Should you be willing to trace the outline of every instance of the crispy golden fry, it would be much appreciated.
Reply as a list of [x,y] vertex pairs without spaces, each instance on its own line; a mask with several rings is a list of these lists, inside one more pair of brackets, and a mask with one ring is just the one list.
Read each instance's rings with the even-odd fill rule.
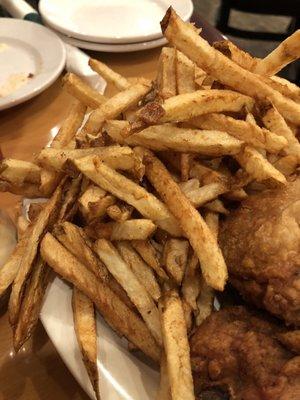
[[223,183],[219,182],[214,182],[203,186],[198,189],[189,191],[190,190],[182,190],[183,192],[193,205],[196,208],[198,208],[213,200],[215,200],[219,195],[223,194],[228,191],[228,187]]
[[172,45],[181,51],[199,66],[221,83],[246,95],[263,100],[267,98],[272,101],[283,117],[296,124],[300,124],[300,105],[285,97],[262,81],[259,76],[240,67],[221,53],[210,46],[204,39],[200,37],[191,24],[183,22],[171,7],[167,12],[161,24],[163,33]]
[[17,274],[12,287],[9,304],[9,317],[12,327],[15,327],[17,322],[26,285],[27,280],[32,270],[33,264],[37,254],[39,243],[44,234],[45,230],[51,226],[57,216],[63,193],[63,183],[56,190],[52,197],[49,199],[32,228],[28,237],[28,244],[24,250]]
[[197,161],[194,161],[190,170],[190,177],[192,178],[196,178],[200,181],[201,185],[206,185],[210,183],[221,183],[225,185],[229,184],[229,181],[227,176],[221,172],[220,171],[216,171],[209,167]]
[[19,185],[13,184],[3,181],[0,180],[0,192],[8,192],[28,198],[35,198],[44,197],[45,195],[40,190],[39,185],[35,184],[26,183],[22,185]]
[[142,258],[157,274],[160,278],[164,280],[168,280],[168,276],[164,270],[161,266],[159,259],[157,250],[154,247],[149,240],[145,240],[147,241],[132,241],[131,243],[134,248]]
[[180,161],[181,165],[181,179],[183,182],[188,181],[192,158],[193,158],[193,155],[189,153],[184,153],[180,155],[182,156],[181,157]]
[[[195,63],[195,81],[196,85],[197,85],[201,88],[203,88],[203,83],[204,85],[206,80],[207,81],[208,76],[206,72],[203,69],[199,68]],[[178,50],[177,50],[178,52],[180,51]],[[207,87],[204,88],[207,89]]]
[[60,174],[57,174],[56,171],[46,169],[42,169],[41,172],[41,183],[39,187],[39,189],[43,195],[43,197],[50,197],[58,185],[61,178]]
[[185,300],[189,305],[193,311],[197,311],[197,305],[196,301],[198,296],[200,292],[200,279],[201,275],[200,271],[199,260],[195,252],[191,252],[188,260],[182,284],[182,295]]
[[287,177],[288,176],[292,175],[295,171],[298,165],[299,165],[299,158],[293,155],[288,155],[278,159],[277,161],[273,163],[273,166],[284,175]]
[[35,164],[30,162],[26,161],[11,159],[4,159],[0,161],[0,180],[9,183],[13,185],[20,186],[26,183],[36,184],[40,184],[41,176],[41,168]]
[[195,178],[192,178],[184,182],[180,182],[179,185],[181,189],[184,193],[196,190],[200,188],[200,183],[199,179]]
[[190,242],[200,261],[203,275],[209,285],[218,290],[223,290],[227,277],[227,269],[221,252],[212,234],[199,213],[191,204],[182,192],[178,185],[174,181],[165,167],[151,152],[144,149],[139,150],[144,154],[144,162],[146,166],[146,176],[165,202],[170,210],[178,220],[179,224]]
[[63,85],[66,90],[80,102],[84,104],[84,105],[93,109],[97,108],[107,101],[107,98],[97,91],[91,87],[80,78],[76,75],[72,73],[67,73],[63,79]]
[[229,214],[229,212],[224,206],[223,202],[219,199],[216,199],[212,201],[205,204],[204,207],[209,210],[213,212],[222,214],[227,215]]
[[135,208],[146,218],[150,219],[158,226],[175,236],[180,236],[181,232],[179,228],[176,220],[168,210],[167,207],[152,194],[148,192],[143,188],[127,178],[113,170],[103,163],[98,157],[89,158],[91,157],[74,160],[76,167],[85,175],[95,183],[115,196],[131,205]]
[[96,219],[101,219],[106,213],[107,208],[115,203],[116,200],[114,196],[107,195],[105,191],[97,186],[93,185],[89,185],[89,186],[82,194],[78,200],[79,208],[81,214],[86,222],[88,223]]
[[113,146],[70,150],[66,149],[58,149],[46,148],[41,151],[37,159],[38,163],[42,166],[53,169],[57,171],[68,171],[69,164],[66,164],[67,160],[73,160],[89,156],[97,156],[112,168],[117,169],[121,168],[127,170],[134,169],[136,164],[136,159],[133,152],[129,147],[115,145]]
[[197,307],[198,309],[196,313],[196,326],[198,326],[210,315],[213,310],[214,294],[214,290],[206,284],[205,280],[202,277],[201,281],[200,286],[200,294],[197,300]]
[[97,134],[101,129],[103,125],[106,120],[113,119],[119,116],[123,112],[137,103],[141,99],[150,91],[151,87],[148,85],[142,83],[138,83],[131,86],[123,91],[118,93],[109,99],[102,105],[90,114],[89,118],[84,127],[82,131],[86,134]]
[[[243,144],[241,141],[229,135],[225,132],[217,131],[212,131],[183,128],[177,127],[171,124],[164,124],[162,125],[150,126],[143,130],[135,133],[123,140],[123,143],[133,146],[144,146],[150,149],[159,151],[170,150],[181,152],[188,152],[214,156],[237,154],[240,150]],[[109,129],[109,121],[106,125],[108,134],[114,139],[120,140],[120,136],[117,137],[113,136],[116,132],[115,125],[113,130]]]
[[23,300],[13,337],[14,348],[16,352],[18,351],[32,334],[36,326],[42,305],[45,291],[48,283],[49,275],[49,268],[39,255],[36,262],[35,262],[31,276],[27,282]]
[[[295,101],[298,102],[300,101],[300,87],[295,84],[281,77],[275,75],[269,78],[268,83],[268,84],[272,86],[275,90],[277,90],[287,97],[289,97]],[[271,79],[271,84],[270,82]]]
[[101,282],[101,280],[97,280],[94,274],[87,269],[70,253],[48,232],[41,242],[41,254],[44,260],[60,275],[72,283],[87,296],[92,300],[105,320],[115,331],[124,336],[147,355],[157,362],[160,360],[160,350],[142,319],[136,315],[136,313],[129,309],[109,287]]
[[167,363],[165,353],[163,353],[161,357],[160,368],[160,381],[159,388],[156,395],[155,400],[172,400],[171,393],[169,378],[168,379]]
[[265,126],[277,135],[281,135],[287,139],[288,145],[282,151],[287,155],[293,155],[297,157],[300,164],[300,144],[290,128],[289,127],[284,119],[275,107],[271,104],[267,104],[260,109],[261,113],[260,115]]
[[118,90],[124,90],[130,87],[131,84],[126,78],[114,71],[105,64],[98,60],[90,58],[89,61],[89,66],[96,72],[106,81],[113,84]]
[[25,216],[21,215],[17,218],[16,226],[17,230],[17,237],[19,241],[23,236],[27,229],[30,225],[30,221],[28,221],[28,220]]
[[78,344],[81,352],[82,358],[88,374],[97,399],[100,400],[99,384],[99,380],[97,364],[97,337],[95,313],[93,302],[88,297],[75,287],[73,287],[72,302],[74,326]]
[[246,146],[239,154],[235,156],[235,157],[239,163],[251,177],[259,182],[264,181],[270,179],[281,184],[286,184],[286,179],[283,174],[274,168],[256,149]]
[[161,291],[153,271],[143,260],[137,253],[133,248],[129,242],[122,241],[115,244],[121,256],[124,260],[129,266],[139,281],[145,288],[150,296],[157,302],[161,295]]
[[205,215],[205,221],[208,226],[213,234],[214,234],[216,240],[218,240],[219,224],[219,216],[218,214],[214,212],[208,211]]
[[180,286],[184,275],[187,263],[189,247],[188,241],[179,239],[169,239],[165,244],[163,252],[163,264],[169,276]]
[[110,206],[109,206],[106,211],[108,216],[112,219],[118,222],[123,222],[129,220],[133,211],[133,207],[126,204],[115,204]]
[[28,219],[27,221],[31,223],[35,222],[37,218],[44,206],[44,203],[42,202],[31,202],[29,205],[27,215]]
[[62,124],[57,134],[54,138],[51,144],[51,148],[59,149],[63,148],[69,144],[71,140],[75,137],[76,133],[82,125],[86,111],[86,107],[87,106],[76,100],[73,104],[66,118]]
[[191,369],[190,354],[187,332],[182,303],[176,291],[170,291],[165,294],[159,303],[160,314],[162,329],[164,346],[167,362],[168,375],[171,389],[172,399],[175,400],[194,400],[194,389]]
[[282,149],[287,145],[287,141],[283,136],[275,134],[266,129],[262,128],[255,124],[241,120],[238,120],[223,114],[212,113],[195,118],[190,121],[196,128],[223,131],[224,131],[240,140],[253,146],[266,149],[267,151],[276,153]]
[[64,197],[62,205],[59,211],[58,218],[57,222],[72,219],[76,212],[77,212],[78,206],[78,201],[77,201],[80,194],[81,189],[82,177],[80,174],[77,178],[72,179],[70,183],[67,187]]
[[254,72],[261,75],[269,76],[277,74],[281,69],[293,61],[297,60],[300,56],[300,30],[295,31],[295,32],[282,42],[270,53],[263,59],[258,62]]
[[176,95],[176,49],[168,47],[163,47],[160,54],[158,65],[158,69],[156,81],[157,88],[159,97],[160,97],[164,100],[168,98]]
[[193,325],[193,314],[192,309],[189,304],[188,304],[184,298],[182,300],[182,306],[184,314],[185,321],[188,334],[191,330]]
[[98,258],[91,248],[93,246],[85,235],[83,230],[77,226],[69,222],[64,222],[54,227],[53,234],[66,249],[70,252],[84,265],[99,279],[118,295],[123,302],[130,308],[134,308],[133,305],[124,290],[109,272],[104,264]]
[[181,52],[178,49],[176,52],[176,72],[177,90],[177,94],[181,94],[193,92],[196,90],[195,79],[195,64],[190,60]]
[[141,284],[131,269],[122,258],[116,249],[111,243],[104,239],[100,239],[95,243],[94,248],[102,262],[105,264],[110,272],[125,290],[131,300],[136,306],[153,336],[159,345],[162,345],[161,329],[160,324],[158,310],[153,300],[145,289]]
[[213,47],[244,69],[249,71],[253,71],[257,65],[260,61],[260,60],[252,56],[248,53],[241,49],[229,40],[222,40],[217,42],[213,43]]

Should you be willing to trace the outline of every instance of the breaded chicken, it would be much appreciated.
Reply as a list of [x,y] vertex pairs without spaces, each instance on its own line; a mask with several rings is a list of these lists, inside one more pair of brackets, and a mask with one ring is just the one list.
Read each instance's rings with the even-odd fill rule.
[[300,326],[300,179],[296,178],[293,182],[288,183],[285,188],[265,191],[257,195],[252,195],[244,201],[238,209],[232,212],[222,225],[219,240],[228,268],[231,283],[236,287],[245,299],[259,307],[262,307],[283,320],[288,324]]
[[282,345],[276,336],[282,334],[282,328],[274,323],[247,310],[243,307],[230,307],[214,313],[206,319],[191,338],[190,344],[196,394],[202,399],[202,394],[212,387],[226,389],[232,399],[241,400],[300,400],[300,357]]

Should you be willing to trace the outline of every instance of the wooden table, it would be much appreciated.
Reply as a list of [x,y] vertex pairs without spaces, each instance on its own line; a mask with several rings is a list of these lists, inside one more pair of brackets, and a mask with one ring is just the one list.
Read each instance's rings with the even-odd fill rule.
[[[63,363],[40,323],[33,338],[27,342],[16,356],[12,347],[11,332],[7,317],[7,305],[0,304],[0,400],[51,400],[88,400],[88,396],[81,389]],[[61,89],[61,78],[47,90],[35,98],[19,106],[0,112],[0,146],[4,156],[27,160],[31,160],[34,154],[47,144],[51,138],[55,134],[66,115],[70,105],[70,96]],[[125,77],[142,76],[149,78],[154,78],[160,48],[142,52],[119,54],[97,53],[91,53],[92,57],[99,58]],[[4,193],[0,193],[0,208],[13,215],[19,197]]]

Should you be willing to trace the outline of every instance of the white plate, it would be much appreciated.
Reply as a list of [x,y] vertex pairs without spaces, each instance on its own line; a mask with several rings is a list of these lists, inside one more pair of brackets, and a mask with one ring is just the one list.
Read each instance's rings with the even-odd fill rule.
[[[153,400],[159,383],[159,373],[142,361],[128,352],[126,341],[120,339],[104,321],[98,314],[97,319],[98,345],[98,360],[97,362],[100,380],[99,384],[102,400]],[[79,383],[92,399],[94,396],[93,392],[89,379],[82,361],[74,330],[72,309],[71,304],[71,298],[72,292],[71,287],[59,278],[56,278],[51,284],[47,293],[40,317],[43,324],[51,340],[65,363]]]
[[191,0],[40,0],[39,5],[39,11],[44,21],[53,28],[65,34],[76,38],[93,42],[108,43],[120,43],[143,42],[159,38],[162,36],[159,22],[163,17],[168,7],[172,6],[186,22],[191,17],[193,10],[193,4]]
[[[0,98],[0,110],[16,105],[29,99],[37,95],[51,85],[61,73],[64,67],[66,58],[65,48],[60,38],[47,28],[32,22],[8,18],[0,18],[0,87],[2,95],[4,87],[7,89],[7,94]],[[26,78],[30,74],[34,75],[30,78]],[[23,84],[19,85],[22,79]]]
[[92,42],[85,41],[63,35],[63,34],[56,32],[60,37],[63,41],[73,46],[85,49],[103,52],[110,52],[114,53],[131,52],[138,51],[147,50],[165,45],[168,42],[165,38],[149,41],[137,43],[123,44],[103,44]]

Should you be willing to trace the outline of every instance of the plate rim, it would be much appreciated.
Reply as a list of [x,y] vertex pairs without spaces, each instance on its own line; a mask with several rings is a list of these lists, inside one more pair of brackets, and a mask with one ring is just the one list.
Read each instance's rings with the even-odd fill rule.
[[[120,37],[110,38],[91,35],[73,31],[67,28],[63,27],[51,19],[47,13],[48,0],[40,0],[39,2],[38,9],[44,23],[54,30],[59,32],[67,36],[89,42],[104,44],[125,44],[143,42],[149,41],[161,38],[163,34],[159,33],[145,35],[133,36],[124,38]],[[194,6],[192,0],[180,0],[180,2],[185,1],[187,11],[184,17],[184,21],[188,21],[191,17],[194,10]]]
[[[53,44],[56,40],[57,48],[61,54],[60,60],[57,64],[55,69],[51,71],[44,77],[44,81],[39,83],[39,86],[31,90],[29,85],[24,85],[24,92],[19,95],[15,95],[17,92],[17,90],[10,95],[2,98],[3,101],[2,104],[0,102],[0,111],[13,107],[26,101],[36,96],[51,86],[61,73],[65,67],[66,59],[66,50],[63,42],[61,38],[48,28],[44,26],[31,21],[24,20],[11,18],[1,18],[1,26],[2,23],[21,26],[29,26],[34,29],[41,32],[41,30],[45,32],[53,39]],[[8,36],[19,39],[21,38],[16,35],[17,30],[14,29]],[[33,41],[30,45],[36,49]]]

